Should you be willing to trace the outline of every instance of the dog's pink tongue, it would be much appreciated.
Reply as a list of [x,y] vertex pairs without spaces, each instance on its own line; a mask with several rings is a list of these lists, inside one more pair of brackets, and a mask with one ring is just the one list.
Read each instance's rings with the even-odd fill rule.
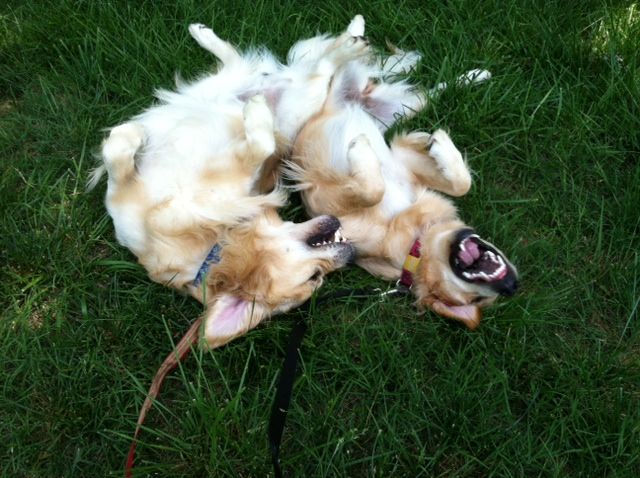
[[461,261],[467,266],[472,264],[481,256],[480,251],[478,246],[475,242],[470,240],[465,241],[463,249],[460,250],[458,256]]

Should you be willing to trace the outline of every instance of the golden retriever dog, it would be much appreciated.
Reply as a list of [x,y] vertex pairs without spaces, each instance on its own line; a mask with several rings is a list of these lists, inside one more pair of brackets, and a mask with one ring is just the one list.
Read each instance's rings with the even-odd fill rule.
[[267,50],[255,50],[242,54],[203,25],[191,25],[189,31],[199,44],[217,56],[221,63],[218,71],[190,84],[180,85],[176,92],[158,91],[160,103],[112,130],[102,146],[102,164],[95,172],[89,186],[94,186],[104,171],[108,174],[106,206],[114,224],[117,240],[135,254],[152,280],[189,294],[206,304],[203,331],[204,343],[216,348],[247,332],[269,316],[284,312],[306,301],[321,284],[325,275],[353,259],[354,247],[341,235],[340,222],[333,216],[321,216],[301,224],[283,221],[276,212],[286,199],[280,187],[265,194],[265,182],[269,187],[270,161],[291,147],[294,137],[306,121],[323,107],[333,75],[341,65],[367,54],[367,44],[357,33],[364,30],[362,17],[356,16],[344,34],[334,38],[324,34],[296,43],[289,52],[287,65],[280,64]]
[[[310,119],[297,137],[287,174],[294,182],[310,215],[332,214],[340,219],[346,236],[354,243],[357,253],[356,263],[374,275],[387,279],[398,279],[412,290],[419,306],[425,306],[439,314],[462,322],[472,330],[478,326],[481,316],[480,308],[491,304],[498,295],[512,295],[517,289],[517,270],[494,245],[483,239],[461,220],[453,203],[437,191],[453,196],[465,195],[471,186],[471,176],[462,156],[445,131],[399,133],[387,144],[383,135],[399,116],[412,114],[422,108],[429,97],[447,86],[442,83],[426,95],[403,81],[398,81],[394,74],[409,70],[421,56],[413,51],[403,62],[350,62],[334,78],[330,93],[322,110]],[[475,70],[457,80],[463,85],[488,78],[489,72]]]

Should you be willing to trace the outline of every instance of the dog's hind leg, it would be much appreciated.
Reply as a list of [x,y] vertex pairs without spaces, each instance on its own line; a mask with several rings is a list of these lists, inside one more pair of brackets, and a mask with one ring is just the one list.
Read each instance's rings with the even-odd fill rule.
[[428,188],[440,191],[452,196],[461,196],[467,193],[471,185],[471,177],[470,172],[460,152],[455,146],[446,132],[437,129],[432,135],[422,132],[415,132],[396,136],[391,143],[391,150],[395,160],[402,161],[418,180]]
[[242,59],[238,51],[229,43],[221,39],[209,28],[202,24],[191,24],[189,27],[189,31],[191,35],[201,47],[210,52],[223,62],[223,64],[229,64]]
[[144,141],[145,137],[144,130],[141,125],[134,123],[125,123],[112,129],[109,136],[104,142],[102,146],[102,156],[108,175],[110,185],[114,186],[128,181],[135,174],[135,155],[138,150]]

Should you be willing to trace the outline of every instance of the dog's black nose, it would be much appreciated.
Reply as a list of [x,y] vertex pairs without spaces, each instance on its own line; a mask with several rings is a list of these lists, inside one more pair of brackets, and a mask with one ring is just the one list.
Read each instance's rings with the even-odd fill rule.
[[501,280],[498,286],[497,291],[500,295],[507,296],[511,296],[515,294],[519,286],[518,281],[515,274],[509,273],[505,278]]

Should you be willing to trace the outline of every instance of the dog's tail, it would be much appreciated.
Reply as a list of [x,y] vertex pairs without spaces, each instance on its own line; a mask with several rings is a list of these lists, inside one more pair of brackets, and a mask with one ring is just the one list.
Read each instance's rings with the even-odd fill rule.
[[[106,168],[103,163],[98,165],[89,172],[89,177],[87,181],[86,188],[87,191],[92,191],[97,185],[101,179],[106,172]],[[98,157],[98,161],[102,159]]]

